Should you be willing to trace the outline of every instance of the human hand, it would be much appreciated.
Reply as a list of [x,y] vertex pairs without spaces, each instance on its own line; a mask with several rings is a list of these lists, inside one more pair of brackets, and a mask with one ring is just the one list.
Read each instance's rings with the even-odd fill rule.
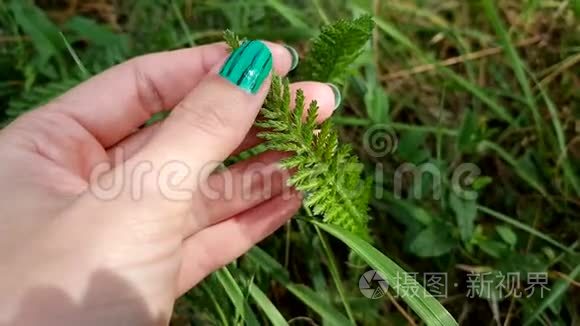
[[[221,76],[220,71],[228,54],[226,44],[216,44],[140,57],[115,67],[89,80],[52,102],[21,117],[0,132],[0,206],[2,210],[0,229],[0,323],[29,324],[166,324],[170,317],[174,300],[215,270],[235,259],[286,222],[301,205],[301,196],[285,186],[286,175],[276,165],[284,153],[267,152],[218,172],[214,169],[233,153],[238,153],[259,144],[253,124],[270,85],[269,57],[273,57],[273,71],[283,75],[291,69],[294,57],[284,46],[269,43],[253,42],[247,53],[235,52]],[[303,89],[307,100],[318,100],[321,119],[327,118],[335,107],[335,94],[329,85],[312,82],[292,84],[291,90]],[[153,114],[173,108],[171,115],[161,123],[139,129]],[[243,64],[245,69],[252,60],[261,64],[243,77],[234,76]]]

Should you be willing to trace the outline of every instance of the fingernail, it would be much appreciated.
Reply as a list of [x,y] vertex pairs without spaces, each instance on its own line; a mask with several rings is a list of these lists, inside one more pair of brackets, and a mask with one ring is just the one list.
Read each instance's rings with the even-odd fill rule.
[[334,109],[336,110],[340,105],[342,101],[342,97],[340,89],[335,85],[330,83],[326,84],[331,88],[334,94],[335,105]]
[[263,83],[270,73],[272,69],[272,54],[266,45],[260,41],[246,41],[242,46],[232,52],[219,73],[224,78],[240,88],[255,95],[260,89]]
[[290,71],[291,69],[291,71],[295,69],[298,65],[300,61],[300,58],[298,53],[296,49],[288,45],[283,45],[288,51],[290,53],[292,60]]

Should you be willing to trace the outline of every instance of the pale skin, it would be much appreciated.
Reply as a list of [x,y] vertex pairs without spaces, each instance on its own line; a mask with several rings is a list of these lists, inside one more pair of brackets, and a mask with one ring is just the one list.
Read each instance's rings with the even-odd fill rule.
[[[252,147],[259,142],[253,123],[270,86],[270,77],[255,96],[245,92],[218,76],[217,72],[228,55],[226,44],[214,44],[193,48],[155,54],[137,58],[117,66],[91,79],[52,102],[21,117],[0,131],[0,220],[0,325],[27,324],[60,325],[70,323],[86,325],[115,325],[168,324],[175,300],[217,269],[234,260],[288,221],[301,206],[301,194],[287,188],[276,164],[285,154],[269,152],[230,167],[234,179],[240,179],[251,163],[262,162],[261,176],[272,182],[257,182],[249,187],[235,186],[233,196],[226,199],[210,199],[199,191],[199,182],[211,182],[223,172],[207,173],[231,155]],[[129,173],[143,162],[149,162],[155,172],[171,161],[185,162],[191,172],[174,187],[191,192],[190,200],[172,200],[163,194],[153,176],[145,176],[142,181],[142,196],[136,201],[127,187],[113,200],[103,200],[90,191],[92,172],[96,166],[110,166],[98,178],[99,183],[111,181],[115,172]],[[318,100],[321,120],[330,116],[335,106],[333,92],[328,85],[312,82],[292,84],[291,90],[303,89],[307,100]],[[291,56],[283,46],[268,43],[274,58],[274,72],[285,76],[291,65]],[[139,128],[156,112],[173,109],[166,121],[144,128]],[[265,192],[269,196],[247,196],[247,192]],[[114,161],[115,153],[123,153],[124,161]],[[133,176],[125,175],[125,183],[131,184]]]

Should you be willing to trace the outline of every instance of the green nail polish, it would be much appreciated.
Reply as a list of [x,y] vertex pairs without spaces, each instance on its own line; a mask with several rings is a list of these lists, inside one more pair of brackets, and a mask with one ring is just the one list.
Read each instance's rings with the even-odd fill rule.
[[290,71],[291,69],[291,71],[295,69],[298,65],[300,61],[300,58],[298,53],[296,49],[288,45],[284,45],[285,48],[287,49],[291,56],[292,60]]
[[342,97],[340,89],[335,85],[333,84],[328,83],[327,85],[332,89],[334,96],[335,104],[335,108],[333,109],[337,109],[340,105],[342,101]]
[[272,69],[272,55],[269,49],[263,42],[257,41],[247,41],[240,47],[233,52],[227,60],[218,74],[223,77],[240,88],[255,95],[260,89],[264,81],[270,73]]

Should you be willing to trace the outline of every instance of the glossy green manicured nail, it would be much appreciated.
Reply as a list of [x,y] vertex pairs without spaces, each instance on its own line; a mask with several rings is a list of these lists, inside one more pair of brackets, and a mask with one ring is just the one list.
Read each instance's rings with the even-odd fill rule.
[[223,77],[240,88],[255,95],[260,89],[264,81],[270,73],[272,69],[272,55],[269,49],[263,42],[257,41],[246,41],[244,44],[233,52],[227,60],[218,74]]
[[298,65],[300,61],[300,58],[298,53],[296,49],[288,45],[284,45],[284,47],[288,50],[291,55],[292,59],[291,67],[290,69],[291,71],[295,69]]
[[335,105],[334,109],[336,110],[340,105],[342,101],[342,97],[340,89],[335,85],[330,83],[326,84],[331,88],[334,94]]

